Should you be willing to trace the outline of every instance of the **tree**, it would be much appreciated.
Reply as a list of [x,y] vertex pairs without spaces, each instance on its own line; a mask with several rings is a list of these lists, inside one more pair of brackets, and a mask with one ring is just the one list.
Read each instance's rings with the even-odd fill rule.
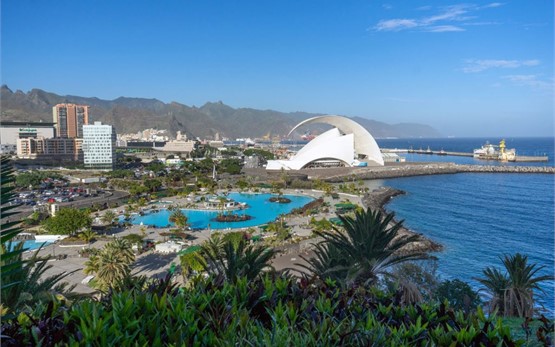
[[241,172],[242,166],[241,164],[242,164],[241,160],[237,159],[223,159],[219,164],[219,171],[231,174],[233,175],[242,173]]
[[275,254],[274,250],[261,245],[247,245],[247,241],[242,238],[235,249],[232,241],[223,242],[223,246],[219,252],[215,252],[212,244],[203,244],[202,249],[202,253],[206,262],[205,271],[217,277],[223,278],[225,280],[234,283],[241,277],[246,277],[248,281],[257,278],[265,269],[272,269],[270,262]]
[[56,215],[45,220],[42,224],[45,230],[53,234],[69,235],[74,236],[76,232],[82,229],[91,227],[92,223],[92,219],[86,212],[73,208],[64,208],[59,210]]
[[506,316],[531,317],[534,312],[534,290],[542,291],[538,283],[554,279],[554,277],[549,275],[536,276],[537,273],[545,267],[543,266],[536,267],[537,264],[528,264],[528,257],[517,252],[515,255],[504,255],[501,260],[505,268],[505,274],[497,269],[489,267],[483,271],[484,277],[476,279],[485,286],[492,296],[491,303],[491,307],[498,308]]
[[117,214],[114,212],[110,210],[107,210],[103,215],[101,219],[102,222],[106,224],[112,225],[117,219]]
[[246,190],[251,185],[245,180],[241,179],[236,182],[236,186],[242,191]]
[[146,179],[143,184],[144,184],[144,186],[148,188],[150,192],[155,192],[159,190],[162,186],[162,182],[158,179]]
[[132,250],[131,244],[125,239],[121,238],[117,238],[104,246],[106,250],[113,250],[124,263],[131,264],[135,260],[135,256]]
[[[49,293],[67,294],[73,288],[66,288],[66,284],[60,281],[72,273],[64,273],[48,276],[44,274],[53,266],[47,263],[49,257],[38,257],[41,247],[33,253],[29,259],[23,261],[23,254],[26,250],[23,241],[13,246],[11,240],[21,232],[20,221],[11,221],[3,220],[0,224],[0,290],[0,315],[4,316],[6,312],[16,315],[21,308],[28,304],[35,305],[40,301],[51,299]],[[1,219],[7,218],[16,214],[13,210],[20,205],[10,203],[14,201],[14,171],[11,161],[6,157],[2,157],[0,161],[0,179],[1,183],[0,212]]]
[[507,275],[496,268],[488,267],[482,271],[484,276],[483,278],[476,278],[480,283],[485,286],[487,291],[489,291],[491,296],[489,302],[489,308],[493,313],[496,309],[500,315],[505,315],[504,307],[504,301],[505,293],[510,284],[510,281]]
[[95,240],[98,235],[97,233],[92,230],[92,229],[89,228],[84,230],[80,233],[79,237],[86,242],[89,243]]
[[178,228],[182,229],[186,227],[188,223],[188,219],[187,217],[181,210],[177,209],[170,215],[169,220],[171,222],[175,224]]
[[97,281],[98,289],[105,291],[109,288],[116,288],[122,280],[130,274],[130,264],[121,261],[121,257],[116,250],[107,248],[99,254],[97,277]]
[[199,250],[190,251],[180,256],[181,270],[183,276],[185,281],[193,272],[199,273],[204,270],[207,265],[205,260],[202,254],[201,249],[197,249]]
[[130,265],[135,259],[130,243],[126,240],[122,239],[117,239],[105,245],[103,249],[91,255],[85,265],[84,274],[96,274],[96,285],[99,290],[106,291],[110,288],[116,288],[121,284],[124,279],[130,275]]
[[452,308],[459,310],[463,310],[467,313],[474,311],[481,302],[479,294],[471,288],[469,284],[457,279],[452,280],[448,280],[441,282],[437,289],[437,297],[440,301],[447,300]]
[[[58,273],[53,275],[47,276],[47,272],[54,266],[48,263],[50,256],[40,257],[39,253],[42,248],[38,248],[25,262],[22,258],[22,253],[19,253],[18,257],[11,261],[2,263],[2,278],[1,305],[2,309],[8,309],[14,314],[25,309],[30,309],[41,302],[49,301],[53,295],[57,294],[66,295],[70,295],[75,285],[70,286],[62,280],[76,271]],[[4,273],[5,269],[15,262],[19,262],[23,263],[20,272],[12,272],[8,274]],[[19,243],[14,247],[13,251],[18,252],[23,250],[23,243]],[[9,249],[6,244],[2,244],[1,249],[2,254],[6,254]],[[8,286],[3,286],[8,283],[12,284]]]
[[[315,258],[305,259],[308,263],[307,269],[324,279],[330,276],[341,280],[345,285],[359,284],[370,285],[375,283],[379,275],[392,276],[387,270],[392,266],[411,260],[419,260],[429,258],[425,253],[417,251],[410,251],[406,247],[418,240],[418,235],[406,236],[399,235],[399,231],[402,227],[402,222],[393,222],[394,214],[384,214],[379,210],[374,212],[370,209],[355,212],[355,217],[337,215],[343,225],[341,229],[334,227],[334,231],[315,231],[313,232],[324,239],[315,250]],[[325,269],[320,266],[326,263],[329,267]]]

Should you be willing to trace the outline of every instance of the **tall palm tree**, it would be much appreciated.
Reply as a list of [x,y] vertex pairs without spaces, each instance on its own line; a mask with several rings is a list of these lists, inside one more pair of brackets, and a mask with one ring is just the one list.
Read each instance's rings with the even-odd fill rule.
[[114,248],[105,248],[99,255],[99,261],[97,274],[97,282],[100,290],[105,290],[109,288],[117,287],[123,280],[126,277],[130,274],[130,268],[129,263],[123,262],[120,253]]
[[493,267],[488,267],[483,270],[484,278],[476,278],[481,284],[485,286],[487,291],[489,291],[491,297],[489,301],[489,308],[491,312],[497,310],[499,314],[503,315],[505,314],[504,309],[505,308],[504,303],[505,294],[510,285],[510,281],[509,277],[498,269]]
[[506,316],[531,317],[534,312],[534,290],[539,291],[543,291],[538,283],[549,280],[554,280],[554,276],[548,275],[536,276],[537,272],[545,268],[536,264],[528,264],[528,257],[517,252],[515,255],[504,255],[501,259],[506,271],[505,275],[498,270],[490,267],[486,268],[483,272],[485,277],[477,279],[492,293],[492,308],[499,308],[500,313]]
[[116,238],[116,239],[105,245],[105,250],[112,250],[119,257],[120,261],[127,264],[131,264],[135,260],[135,256],[132,249],[131,243],[125,239],[121,238]]
[[[418,240],[418,235],[406,236],[399,235],[399,231],[402,227],[402,222],[393,222],[394,214],[383,214],[380,210],[374,211],[369,209],[365,211],[356,211],[354,217],[337,215],[343,224],[341,230],[334,226],[334,231],[313,231],[323,239],[321,246],[316,248],[316,258],[305,259],[309,265],[304,267],[323,278],[330,277],[343,279],[343,283],[347,285],[356,284],[362,284],[367,285],[375,283],[379,275],[391,276],[388,270],[391,266],[408,261],[426,259],[430,257],[424,252],[411,250],[407,247]],[[324,270],[322,265],[326,265],[329,267]]]

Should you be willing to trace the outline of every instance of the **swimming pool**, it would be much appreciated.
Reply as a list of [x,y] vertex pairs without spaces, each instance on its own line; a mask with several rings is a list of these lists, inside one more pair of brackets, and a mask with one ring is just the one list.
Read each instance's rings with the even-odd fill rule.
[[[43,241],[27,240],[25,241],[24,242],[24,248],[27,248],[27,251],[29,251],[37,249],[42,245],[44,244],[43,248],[51,244],[53,242]],[[11,249],[9,250],[13,250],[20,241],[13,241],[11,245]]]
[[[249,220],[238,222],[218,222],[214,220],[220,211],[209,211],[191,210],[183,209],[182,211],[188,218],[189,226],[195,229],[205,229],[209,227],[213,229],[240,228],[250,227],[264,224],[275,220],[279,215],[290,213],[293,209],[301,207],[314,200],[312,197],[297,195],[282,195],[292,201],[286,204],[268,202],[270,198],[278,195],[267,194],[229,193],[227,197],[239,202],[243,202],[250,206],[246,209],[232,212],[235,214],[247,214],[253,218]],[[131,218],[131,223],[136,224],[153,225],[159,227],[165,227],[173,224],[169,222],[169,217],[172,212],[165,209],[158,212],[150,213],[143,216],[135,215]]]

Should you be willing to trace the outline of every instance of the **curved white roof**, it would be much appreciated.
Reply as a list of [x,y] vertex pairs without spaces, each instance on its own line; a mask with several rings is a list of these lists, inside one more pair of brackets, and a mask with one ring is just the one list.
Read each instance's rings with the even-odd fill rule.
[[289,160],[278,160],[268,161],[267,170],[278,170],[282,169],[291,170],[299,170],[314,161],[328,159],[338,160],[344,162],[347,166],[351,166],[354,161],[362,156],[361,160],[367,162],[371,165],[384,165],[383,159],[379,148],[376,142],[369,132],[357,123],[348,118],[337,116],[330,115],[326,116],[314,117],[297,124],[292,130],[289,135],[299,127],[307,124],[320,123],[328,124],[336,127],[320,135],[311,141],[298,152],[294,157]]
[[370,133],[363,127],[361,125],[350,119],[345,117],[334,115],[328,115],[324,116],[320,116],[307,119],[298,124],[290,131],[289,135],[298,128],[304,125],[318,123],[322,123],[332,125],[339,129],[342,133],[347,134],[351,133],[354,134],[354,148],[356,155],[366,155],[368,159],[379,165],[384,165],[383,159],[378,145]]

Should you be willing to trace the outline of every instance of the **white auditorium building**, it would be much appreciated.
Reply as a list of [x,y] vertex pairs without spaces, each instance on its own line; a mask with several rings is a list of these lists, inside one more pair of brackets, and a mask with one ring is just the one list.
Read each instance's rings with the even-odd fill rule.
[[309,124],[320,123],[331,125],[333,128],[323,133],[311,141],[300,150],[291,158],[287,160],[269,160],[266,167],[267,170],[297,170],[315,167],[343,167],[366,166],[384,166],[384,161],[381,152],[375,140],[369,132],[359,124],[349,118],[333,115],[327,115],[308,119],[298,124],[290,131],[289,135],[298,128]]

